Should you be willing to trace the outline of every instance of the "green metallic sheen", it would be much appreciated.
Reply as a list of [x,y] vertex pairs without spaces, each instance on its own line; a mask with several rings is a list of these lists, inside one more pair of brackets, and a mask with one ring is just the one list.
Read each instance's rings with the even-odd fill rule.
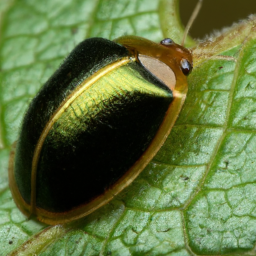
[[[38,164],[36,184],[36,206],[52,212],[64,212],[91,201],[117,182],[141,156],[150,144],[163,120],[166,112],[173,99],[171,90],[145,69],[142,65],[131,58],[129,63],[112,71],[105,75],[76,98],[54,124],[43,145]],[[24,119],[16,151],[14,173],[18,188],[25,201],[29,204],[31,191],[31,163],[37,142],[46,124],[50,120],[52,115],[61,104],[73,91],[79,85],[96,72],[101,72],[102,68],[110,64],[130,55],[126,48],[105,39],[94,38],[86,40],[75,49],[44,86],[37,96],[32,102]]]

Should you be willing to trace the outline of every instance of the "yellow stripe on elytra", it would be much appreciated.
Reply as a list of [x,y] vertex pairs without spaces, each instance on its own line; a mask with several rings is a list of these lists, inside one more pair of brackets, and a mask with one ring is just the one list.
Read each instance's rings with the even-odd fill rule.
[[105,67],[101,69],[89,78],[83,81],[66,100],[60,106],[52,116],[46,125],[39,139],[35,149],[32,162],[31,181],[31,207],[30,212],[35,214],[36,208],[36,185],[37,167],[39,159],[43,144],[50,130],[54,124],[70,105],[71,103],[89,87],[101,78],[113,70],[135,60],[128,57],[126,57]]
[[[170,97],[170,93],[162,88],[155,85],[146,80],[134,66],[126,65],[113,70],[115,71],[110,72],[94,83],[91,87],[86,90],[70,104],[69,108],[60,116],[54,126],[48,134],[51,141],[54,142],[57,134],[62,143],[70,143],[72,138],[73,132],[75,129],[78,133],[86,130],[87,124],[93,119],[102,111],[107,111],[111,109],[111,104],[114,108],[118,105],[127,97],[131,99],[137,94],[150,95],[154,97],[162,97],[160,98]],[[120,102],[116,100],[120,98]],[[116,102],[116,106],[113,102]]]

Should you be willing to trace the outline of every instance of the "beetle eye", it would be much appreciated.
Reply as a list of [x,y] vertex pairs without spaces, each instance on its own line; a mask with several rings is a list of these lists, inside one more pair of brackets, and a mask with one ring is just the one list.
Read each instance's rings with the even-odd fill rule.
[[166,46],[171,45],[175,42],[173,40],[169,38],[167,38],[163,39],[160,43],[163,45],[168,45]]
[[187,59],[182,59],[180,63],[181,65],[181,67],[183,74],[187,76],[188,75],[189,75],[192,70],[193,67],[192,66],[189,61],[185,60]]

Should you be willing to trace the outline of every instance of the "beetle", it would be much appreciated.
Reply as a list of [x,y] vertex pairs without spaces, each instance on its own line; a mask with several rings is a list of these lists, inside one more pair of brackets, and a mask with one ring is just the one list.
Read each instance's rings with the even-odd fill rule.
[[131,183],[139,174],[159,150],[169,134],[181,109],[187,93],[187,75],[192,71],[192,57],[190,51],[169,38],[164,39],[159,43],[135,36],[124,36],[112,41],[101,38],[92,38],[84,40],[72,51],[59,68],[44,85],[30,104],[23,120],[19,138],[11,153],[9,163],[9,183],[14,200],[21,211],[28,216],[32,214],[36,215],[37,219],[48,224],[62,224],[86,216],[107,203]]

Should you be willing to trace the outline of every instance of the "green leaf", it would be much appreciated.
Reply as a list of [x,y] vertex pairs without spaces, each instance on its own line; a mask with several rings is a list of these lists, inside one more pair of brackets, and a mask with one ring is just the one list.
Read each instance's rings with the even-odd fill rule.
[[[165,37],[171,37],[177,42],[181,41],[183,30],[177,14],[177,0],[148,1],[144,0],[100,0],[96,1],[82,0],[56,0],[38,1],[30,0],[16,1],[5,0],[0,3],[0,167],[0,255],[94,255],[166,255],[177,256],[219,254],[239,255],[243,252],[255,256],[254,248],[256,239],[256,187],[254,171],[256,166],[256,99],[256,34],[254,18],[235,26],[218,37],[199,45],[193,49],[194,61],[194,70],[189,77],[189,90],[185,104],[175,126],[165,144],[154,159],[134,182],[111,202],[86,218],[63,226],[47,226],[32,219],[28,219],[15,207],[8,185],[8,160],[12,143],[17,139],[20,122],[29,102],[74,46],[87,37],[100,36],[112,39],[127,34],[139,35],[157,41]],[[189,38],[188,45],[192,45],[193,41]]]

